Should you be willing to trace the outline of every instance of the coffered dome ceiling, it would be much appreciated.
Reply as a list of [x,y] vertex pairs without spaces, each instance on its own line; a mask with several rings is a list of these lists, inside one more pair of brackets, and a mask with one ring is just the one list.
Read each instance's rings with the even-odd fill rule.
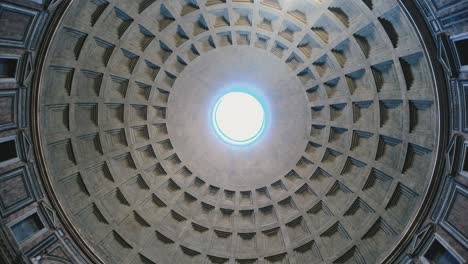
[[[431,67],[417,32],[396,0],[75,0],[67,11],[54,36],[45,61],[38,99],[38,129],[43,158],[51,186],[70,222],[99,260],[109,263],[378,263],[390,255],[411,227],[430,186],[438,148],[439,112]],[[236,85],[245,85],[264,101],[269,121],[262,136],[253,144],[246,147],[234,147],[219,141],[210,123],[210,111],[219,96]]]

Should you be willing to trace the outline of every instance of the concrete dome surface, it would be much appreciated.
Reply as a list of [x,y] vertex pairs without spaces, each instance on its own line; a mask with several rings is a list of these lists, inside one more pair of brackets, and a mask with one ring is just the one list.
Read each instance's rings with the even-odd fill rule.
[[[354,261],[372,263],[380,261],[401,238],[423,200],[431,180],[438,137],[438,105],[430,67],[417,33],[396,1],[378,1],[370,6],[362,1],[110,1],[104,5],[99,1],[74,1],[55,34],[45,65],[39,101],[41,120],[39,128],[46,165],[52,179],[52,184],[68,216],[84,238],[104,261],[110,263],[222,263],[230,262],[249,263],[261,260],[267,263],[313,263]],[[210,109],[219,95],[241,82],[251,85],[249,89],[265,98],[271,122],[258,142],[243,149],[232,148],[218,141],[210,124]]]

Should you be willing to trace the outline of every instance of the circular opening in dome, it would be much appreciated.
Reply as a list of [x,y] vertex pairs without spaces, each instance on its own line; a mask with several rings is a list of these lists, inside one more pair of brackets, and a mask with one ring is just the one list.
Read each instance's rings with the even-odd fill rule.
[[217,102],[213,110],[212,119],[213,125],[217,133],[224,142],[235,145],[246,145],[256,141],[262,133],[265,126],[265,111],[259,100],[252,95],[244,92],[230,92],[221,97]]

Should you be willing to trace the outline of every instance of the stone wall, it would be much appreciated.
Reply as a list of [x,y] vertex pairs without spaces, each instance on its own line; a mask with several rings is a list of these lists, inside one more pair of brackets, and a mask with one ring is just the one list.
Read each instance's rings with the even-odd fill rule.
[[468,167],[468,148],[467,121],[466,117],[467,111],[465,92],[467,88],[467,74],[460,63],[460,59],[455,46],[456,41],[468,38],[468,1],[462,0],[426,0],[408,1],[402,0],[404,4],[413,15],[415,20],[425,20],[427,27],[422,27],[421,32],[428,38],[432,38],[434,44],[431,52],[442,75],[439,75],[443,81],[448,92],[447,98],[441,97],[445,104],[447,112],[447,122],[450,129],[446,132],[449,139],[446,151],[446,157],[444,166],[438,190],[435,194],[435,200],[426,219],[414,236],[412,241],[406,249],[406,254],[401,254],[399,262],[404,263],[427,263],[427,261],[436,261],[435,252],[436,246],[440,245],[447,251],[445,256],[454,262],[465,263],[468,259],[468,232],[466,225],[468,202],[468,175],[466,171]]
[[32,82],[34,78],[37,57],[44,34],[56,14],[62,12],[61,7],[65,1],[21,0],[0,1],[0,262],[8,264],[21,263],[87,263],[63,227],[44,191],[38,172],[33,150],[30,117],[30,111],[32,92]]

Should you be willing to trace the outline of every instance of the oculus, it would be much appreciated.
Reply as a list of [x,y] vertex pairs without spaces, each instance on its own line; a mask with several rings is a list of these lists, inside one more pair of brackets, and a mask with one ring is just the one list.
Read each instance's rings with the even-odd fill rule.
[[263,131],[265,126],[265,112],[264,108],[258,99],[252,95],[244,92],[229,92],[221,97],[214,106],[212,114],[212,120],[213,126],[218,136],[225,142],[234,145],[247,145],[252,143],[259,138]]

